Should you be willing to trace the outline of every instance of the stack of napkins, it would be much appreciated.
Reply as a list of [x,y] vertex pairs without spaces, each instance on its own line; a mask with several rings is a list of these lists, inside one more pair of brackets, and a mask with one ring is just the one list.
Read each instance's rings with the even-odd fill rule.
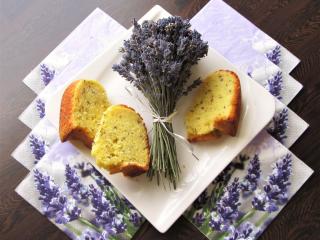
[[[189,220],[204,234],[210,239],[256,239],[310,176],[314,172],[292,153],[288,149],[301,135],[309,125],[286,106],[302,88],[301,84],[289,75],[290,71],[299,63],[299,59],[222,1],[212,0],[191,19],[192,26],[200,32],[205,40],[235,65],[267,89],[276,99],[276,113],[269,125],[249,144],[187,210],[183,215]],[[46,118],[46,100],[60,87],[100,53],[126,29],[100,9],[96,9],[22,81],[39,95],[18,118],[33,130],[30,133],[11,155],[30,170],[30,174],[23,180],[16,190],[21,196],[69,236],[73,239],[131,239],[144,221],[143,216],[96,170],[74,146],[68,143],[60,143],[57,131]]]

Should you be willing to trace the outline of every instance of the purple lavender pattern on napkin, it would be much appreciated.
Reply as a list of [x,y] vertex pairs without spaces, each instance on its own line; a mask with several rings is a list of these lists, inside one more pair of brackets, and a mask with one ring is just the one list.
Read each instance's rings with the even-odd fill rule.
[[[202,34],[204,39],[208,41],[210,46],[216,49],[230,61],[246,73],[251,68],[256,68],[270,64],[271,64],[267,58],[261,54],[258,54],[252,47],[253,36],[259,31],[256,26],[240,15],[233,9],[221,0],[212,0],[192,18],[191,21],[192,26]],[[255,62],[251,62],[253,58]]]
[[[308,168],[284,147],[265,132],[261,132],[226,168],[208,187],[188,209],[183,215],[196,226],[204,235],[213,240],[228,239],[255,239],[261,234],[289,200],[302,185],[306,179],[312,174],[312,170],[303,174],[299,171],[306,171]],[[304,181],[298,181],[297,176],[305,178]]]
[[[90,163],[86,162],[84,158],[72,144],[68,143],[56,143],[51,149],[33,170],[17,189],[17,192],[24,197],[42,213],[64,231],[73,239],[85,239],[90,236],[93,237],[88,239],[131,239],[134,234],[144,221],[142,215],[119,193],[112,186]],[[28,188],[22,186],[25,184],[33,186]],[[29,194],[28,198],[25,196]]]
[[54,77],[55,75],[55,71],[54,69],[50,69],[46,64],[40,64],[40,78],[46,87],[49,84]]
[[44,101],[39,98],[39,99],[36,100],[36,109],[38,113],[39,117],[40,118],[42,119],[45,115],[45,105]]
[[277,46],[269,51],[265,54],[268,59],[272,62],[277,65],[279,65],[281,61],[281,52],[280,48],[281,48],[278,44]]

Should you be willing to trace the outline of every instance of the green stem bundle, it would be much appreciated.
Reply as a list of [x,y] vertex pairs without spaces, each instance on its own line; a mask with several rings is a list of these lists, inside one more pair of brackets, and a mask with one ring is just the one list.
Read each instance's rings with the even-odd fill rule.
[[176,151],[176,145],[174,137],[167,131],[173,132],[172,124],[168,122],[164,123],[167,129],[159,122],[155,122],[153,125],[153,140],[151,146],[151,160],[152,160],[150,168],[148,172],[148,176],[151,180],[155,175],[157,180],[158,184],[160,183],[162,177],[168,178],[170,183],[172,183],[174,189],[176,188],[180,175],[181,170],[178,161]]

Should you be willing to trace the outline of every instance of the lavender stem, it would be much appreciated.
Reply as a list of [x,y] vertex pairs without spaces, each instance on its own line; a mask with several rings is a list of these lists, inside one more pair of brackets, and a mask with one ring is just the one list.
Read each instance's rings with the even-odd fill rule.
[[255,226],[258,227],[263,223],[264,223],[267,218],[269,217],[270,213],[269,212],[265,212],[261,217],[256,223]]
[[100,233],[103,231],[101,229],[94,225],[86,219],[82,217],[79,217],[78,220],[83,224],[95,230]]
[[130,239],[133,237],[129,232],[125,232],[126,236]]
[[67,228],[69,229],[67,230],[69,230],[76,235],[79,236],[81,235],[81,231],[80,231],[71,225],[72,224],[67,223],[63,225]]
[[248,212],[237,221],[236,225],[237,227],[247,220],[248,219],[250,218],[255,214],[256,210],[257,209],[252,209]]

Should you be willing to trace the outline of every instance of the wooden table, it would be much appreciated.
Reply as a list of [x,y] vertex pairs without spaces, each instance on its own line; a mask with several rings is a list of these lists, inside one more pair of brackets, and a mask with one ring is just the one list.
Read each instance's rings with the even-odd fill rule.
[[[130,22],[133,17],[139,18],[155,4],[159,4],[172,13],[184,17],[190,18],[194,15],[206,4],[207,0],[165,0],[161,1],[149,0],[92,0],[88,1],[84,0],[30,0],[26,1],[18,0],[1,0],[0,5],[0,72],[1,79],[0,92],[0,239],[67,239],[66,235],[60,231],[44,217],[14,192],[15,188],[26,175],[29,172],[9,155],[29,132],[28,128],[18,121],[17,117],[32,100],[35,96],[21,81],[26,75],[33,68],[56,46],[95,8],[99,7],[126,27],[130,27]],[[304,90],[290,103],[290,108],[309,123],[310,127],[291,149],[302,160],[315,170],[315,174],[311,178],[293,198],[277,218],[263,234],[261,239],[306,239],[311,240],[320,238],[320,134],[320,0],[226,0],[230,5],[291,51],[302,60],[300,64],[291,74],[304,85]],[[206,238],[185,219],[181,217],[170,229],[166,234],[160,234],[148,223],[144,224],[133,239],[190,239],[194,240]]]

